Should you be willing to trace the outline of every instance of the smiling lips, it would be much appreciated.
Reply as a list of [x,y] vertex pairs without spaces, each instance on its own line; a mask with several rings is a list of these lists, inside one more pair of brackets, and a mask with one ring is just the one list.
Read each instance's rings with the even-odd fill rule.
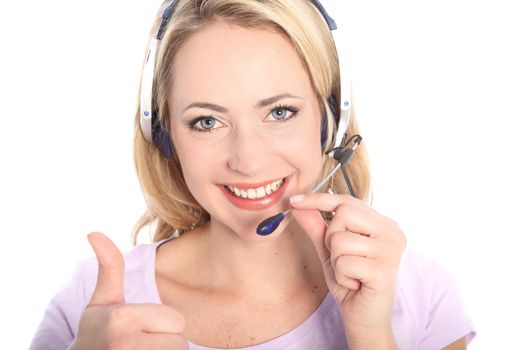
[[260,210],[270,207],[280,200],[284,194],[287,183],[286,178],[258,185],[251,185],[249,186],[240,184],[222,185],[219,186],[226,197],[233,205],[241,209],[250,210]]

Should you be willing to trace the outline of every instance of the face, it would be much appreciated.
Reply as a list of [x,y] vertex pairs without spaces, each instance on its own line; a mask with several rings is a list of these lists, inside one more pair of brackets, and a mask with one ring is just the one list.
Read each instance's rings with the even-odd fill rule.
[[255,230],[260,221],[288,208],[288,199],[291,195],[308,192],[315,184],[322,166],[322,154],[320,140],[321,111],[307,73],[288,38],[276,31],[247,29],[217,21],[191,37],[177,53],[174,63],[174,74],[169,100],[171,135],[188,188],[199,203],[210,213],[212,224],[220,225],[249,240],[265,240],[280,234],[286,225],[282,224],[276,232],[267,237],[257,236]]

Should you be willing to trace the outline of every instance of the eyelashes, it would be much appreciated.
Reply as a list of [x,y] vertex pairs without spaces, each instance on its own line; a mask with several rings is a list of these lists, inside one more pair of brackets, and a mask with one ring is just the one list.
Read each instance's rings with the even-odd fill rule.
[[294,117],[298,111],[298,109],[294,107],[290,106],[288,106],[280,105],[273,109],[272,110],[269,115],[271,115],[276,121],[280,122],[288,120]]
[[[189,121],[188,126],[191,130],[201,132],[209,132],[227,126],[215,117],[211,115],[206,116],[200,116]],[[271,110],[269,114],[265,117],[265,121],[273,123],[280,123],[285,122],[295,117],[300,110],[295,107],[287,105],[279,105]]]
[[216,128],[214,127],[219,123],[224,125],[224,124],[218,121],[215,117],[211,116],[201,116],[190,121],[189,124],[190,129],[197,131],[204,132],[209,132]]

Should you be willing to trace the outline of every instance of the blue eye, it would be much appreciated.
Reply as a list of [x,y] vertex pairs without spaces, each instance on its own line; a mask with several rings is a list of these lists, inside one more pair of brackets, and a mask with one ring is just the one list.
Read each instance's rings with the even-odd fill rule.
[[203,116],[205,117],[200,117],[193,120],[189,123],[191,128],[198,131],[207,132],[211,131],[216,128],[217,121],[214,117],[208,116]]
[[214,118],[208,117],[206,117],[199,120],[199,124],[202,128],[207,129],[212,129],[215,125],[216,124],[216,120]]
[[277,121],[284,121],[291,118],[292,117],[296,114],[298,110],[292,107],[289,107],[281,106],[276,108],[271,111],[271,117],[275,119]]
[[278,120],[284,119],[286,116],[288,111],[283,108],[277,108],[279,109],[275,109],[271,112],[272,116],[273,117]]

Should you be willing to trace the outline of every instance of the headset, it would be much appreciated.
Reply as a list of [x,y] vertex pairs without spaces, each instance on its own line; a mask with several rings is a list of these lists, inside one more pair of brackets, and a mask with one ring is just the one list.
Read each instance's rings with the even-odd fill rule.
[[[152,109],[152,101],[154,78],[154,73],[159,45],[165,33],[168,24],[176,6],[179,0],[172,0],[163,10],[161,14],[161,21],[155,36],[151,38],[143,70],[141,87],[140,110],[140,126],[143,137],[148,141],[154,143],[164,156],[168,159],[172,159],[175,152],[169,133],[161,124],[156,111]],[[319,0],[309,0],[320,12],[327,24],[331,32],[338,56],[340,74],[341,100],[339,109],[335,106],[334,99],[331,97],[328,102],[337,123],[337,129],[335,141],[335,148],[329,153],[330,157],[334,157],[335,150],[344,146],[346,135],[346,131],[350,122],[351,100],[351,88],[347,68],[348,61],[346,56],[348,52],[342,49],[342,39],[338,30],[336,22],[331,18]],[[323,117],[322,133],[326,133],[326,117]]]

